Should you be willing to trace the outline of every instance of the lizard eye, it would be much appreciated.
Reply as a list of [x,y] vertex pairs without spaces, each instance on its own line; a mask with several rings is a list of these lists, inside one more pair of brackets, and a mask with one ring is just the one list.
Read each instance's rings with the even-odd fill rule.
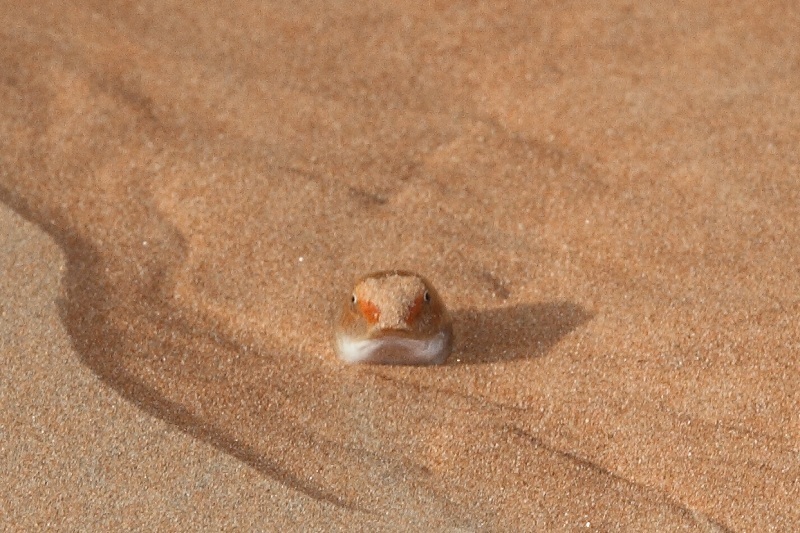
[[355,294],[352,294],[351,297],[351,302],[354,306],[357,302],[357,298]]
[[423,297],[423,298],[425,302],[429,302],[431,301],[431,297],[429,292],[427,291],[425,291]]

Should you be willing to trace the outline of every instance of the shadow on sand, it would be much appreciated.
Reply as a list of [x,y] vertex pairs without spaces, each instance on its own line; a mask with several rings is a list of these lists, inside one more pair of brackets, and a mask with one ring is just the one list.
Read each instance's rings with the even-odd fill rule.
[[453,312],[456,343],[448,364],[481,364],[541,357],[562,337],[592,318],[592,314],[582,307],[570,302],[558,301],[534,304],[522,304],[487,310],[469,309],[458,310]]

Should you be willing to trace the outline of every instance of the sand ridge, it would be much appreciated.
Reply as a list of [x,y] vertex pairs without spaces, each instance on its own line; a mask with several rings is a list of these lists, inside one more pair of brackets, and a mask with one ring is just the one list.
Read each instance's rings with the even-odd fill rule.
[[[312,2],[293,9],[242,0],[228,3],[200,2],[191,11],[175,2],[0,8],[0,201],[30,222],[14,239],[49,235],[63,256],[64,271],[54,276],[55,255],[25,253],[18,264],[46,276],[47,295],[61,294],[58,313],[43,312],[44,330],[70,337],[55,350],[97,378],[75,385],[118,396],[136,410],[125,423],[163,424],[182,432],[164,446],[203,447],[205,460],[244,465],[249,475],[284,492],[279,500],[256,502],[257,523],[291,509],[298,528],[323,525],[330,514],[365,525],[501,530],[538,529],[797,529],[799,486],[798,258],[800,105],[796,9],[744,1],[725,4],[489,4],[355,6]],[[349,368],[334,358],[330,333],[342,293],[359,274],[389,268],[410,268],[434,280],[453,314],[457,343],[448,364],[439,368]],[[235,496],[218,501],[221,523]],[[7,505],[19,508],[25,494],[16,491]],[[193,467],[172,464],[174,480]],[[10,304],[27,296],[8,290]],[[47,515],[27,502],[31,515]]]

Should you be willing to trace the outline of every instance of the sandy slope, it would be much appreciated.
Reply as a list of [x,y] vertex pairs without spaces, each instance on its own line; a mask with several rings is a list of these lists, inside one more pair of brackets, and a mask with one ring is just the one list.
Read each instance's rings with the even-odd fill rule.
[[[76,398],[96,398],[97,404],[63,403],[55,437],[69,439],[74,446],[34,449],[64,466],[29,471],[52,487],[68,486],[70,474],[84,480],[74,498],[92,498],[97,476],[74,453],[97,442],[84,430],[108,423],[99,442],[134,448],[149,438],[160,451],[140,460],[178,487],[204,475],[204,456],[232,470],[208,482],[219,502],[202,506],[207,520],[225,522],[242,497],[255,507],[242,513],[257,523],[288,516],[307,525],[361,524],[498,530],[594,527],[605,529],[795,529],[800,523],[800,399],[798,394],[800,209],[800,19],[791,4],[766,8],[758,3],[683,4],[469,3],[423,7],[412,2],[369,7],[311,2],[295,7],[242,1],[226,3],[93,3],[0,7],[0,200],[30,222],[3,214],[17,235],[4,241],[25,268],[13,274],[42,280],[34,298],[7,280],[8,305],[19,310],[3,353],[23,373],[35,373],[37,388],[23,397],[33,405],[66,390]],[[350,281],[362,272],[389,267],[415,268],[433,280],[455,313],[458,344],[449,365],[439,368],[346,368],[335,361],[329,343],[331,318]],[[150,497],[144,478],[125,476],[101,494],[145,505]],[[13,434],[28,435],[34,426],[17,420]],[[30,517],[51,516],[28,498]],[[21,247],[28,237],[47,253]],[[3,401],[22,402],[9,387]]]

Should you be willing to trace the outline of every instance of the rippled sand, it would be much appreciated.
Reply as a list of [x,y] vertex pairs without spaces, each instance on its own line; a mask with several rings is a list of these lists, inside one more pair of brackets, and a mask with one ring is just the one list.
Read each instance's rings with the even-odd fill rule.
[[[0,7],[0,197],[3,207],[2,355],[10,369],[1,391],[6,470],[1,512],[22,528],[42,522],[87,523],[86,501],[127,502],[89,507],[108,514],[103,523],[163,527],[170,505],[183,517],[202,507],[194,527],[237,524],[258,525],[487,530],[597,529],[795,529],[800,526],[800,324],[800,157],[800,15],[796,9],[743,2],[706,5],[467,3],[426,7],[417,3],[272,5],[242,2],[51,4]],[[345,367],[333,357],[330,322],[352,279],[367,271],[394,267],[418,270],[433,281],[454,313],[457,345],[447,366],[434,368]],[[40,440],[23,406],[50,405],[47,442]],[[114,476],[99,475],[97,465],[113,465]],[[24,479],[38,479],[32,499]]]

